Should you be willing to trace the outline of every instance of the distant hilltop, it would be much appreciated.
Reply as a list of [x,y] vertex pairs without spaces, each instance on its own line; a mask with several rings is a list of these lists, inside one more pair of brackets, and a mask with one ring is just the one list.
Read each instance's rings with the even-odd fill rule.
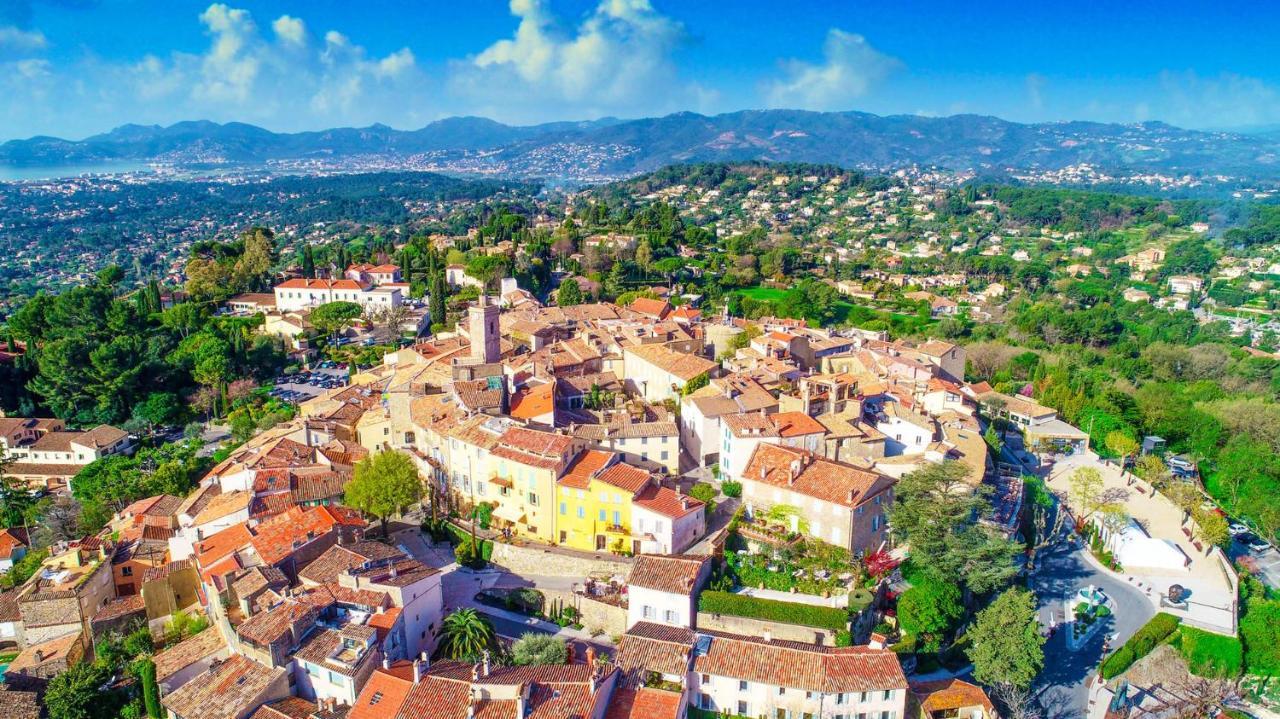
[[748,160],[829,163],[845,167],[886,170],[914,165],[991,176],[1058,171],[1086,166],[1092,171],[1114,175],[1223,176],[1244,180],[1280,180],[1280,134],[1191,131],[1156,122],[1123,125],[1086,122],[1022,124],[987,116],[926,117],[909,115],[881,116],[859,112],[816,112],[769,109],[708,116],[687,112],[655,118],[554,123],[514,127],[479,117],[449,117],[416,130],[397,130],[384,125],[282,134],[244,123],[182,122],[168,127],[130,125],[77,141],[42,136],[0,144],[0,166],[45,167],[128,161],[191,164],[259,165],[273,163],[359,168],[394,167],[476,174],[594,180],[627,177],[674,163]]

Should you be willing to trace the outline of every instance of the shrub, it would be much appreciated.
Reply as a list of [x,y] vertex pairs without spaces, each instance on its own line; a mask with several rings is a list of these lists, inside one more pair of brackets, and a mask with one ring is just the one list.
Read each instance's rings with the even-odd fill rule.
[[1280,674],[1280,602],[1251,597],[1247,603],[1247,609],[1239,625],[1240,635],[1244,644],[1246,665],[1250,674],[1273,676]]
[[468,540],[460,543],[455,548],[455,559],[460,566],[472,567],[476,565],[477,561],[477,554],[475,544]]
[[853,641],[851,632],[847,630],[838,630],[835,635],[835,647],[848,647],[853,646]]
[[689,491],[689,495],[705,503],[710,507],[714,505],[714,500],[718,493],[715,487],[706,483],[700,482],[693,485]]
[[1108,680],[1117,676],[1124,671],[1134,662],[1143,657],[1172,634],[1178,628],[1180,621],[1177,617],[1163,612],[1157,614],[1145,625],[1136,632],[1126,643],[1103,662],[1100,669],[1103,678]]
[[835,632],[848,629],[847,611],[840,609],[772,600],[725,592],[703,591],[699,599],[699,611],[807,626],[826,629]]
[[721,488],[722,493],[727,497],[734,498],[739,498],[742,493],[742,484],[739,482],[729,480],[722,483]]
[[564,640],[552,635],[535,633],[526,633],[512,645],[511,651],[513,663],[518,666],[539,665],[557,665],[564,664],[568,657],[568,650]]
[[1240,675],[1243,665],[1243,646],[1238,638],[1210,633],[1193,627],[1183,626],[1177,647],[1188,664],[1190,671],[1198,676],[1216,678],[1233,678]]

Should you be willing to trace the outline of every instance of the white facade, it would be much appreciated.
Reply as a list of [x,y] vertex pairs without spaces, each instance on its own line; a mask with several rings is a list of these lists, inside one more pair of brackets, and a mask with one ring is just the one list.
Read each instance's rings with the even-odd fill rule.
[[387,309],[401,305],[404,299],[402,288],[397,286],[370,289],[358,282],[350,279],[336,280],[304,280],[294,279],[274,287],[277,311],[282,313],[302,310],[333,302],[352,302],[368,308],[377,309]]
[[927,449],[933,438],[933,429],[926,429],[914,423],[895,416],[890,416],[883,420],[877,421],[875,428],[887,436],[885,456],[908,455],[922,453]]
[[826,693],[717,675],[700,674],[695,670],[692,674],[690,684],[690,702],[701,709],[745,716],[780,716],[797,719],[807,716],[835,719],[905,719],[907,691],[903,689],[891,689],[860,692]]
[[696,592],[684,595],[670,593],[648,588],[631,585],[628,589],[628,626],[632,626],[641,621],[692,628],[695,624],[696,616]]

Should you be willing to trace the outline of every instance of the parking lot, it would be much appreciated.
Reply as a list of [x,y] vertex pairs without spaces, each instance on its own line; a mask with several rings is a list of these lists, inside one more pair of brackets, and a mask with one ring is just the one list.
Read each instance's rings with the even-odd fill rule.
[[284,401],[294,403],[303,402],[329,390],[346,386],[348,371],[345,363],[336,363],[327,361],[319,363],[309,371],[304,371],[291,375],[282,375],[275,378],[275,385],[269,394]]

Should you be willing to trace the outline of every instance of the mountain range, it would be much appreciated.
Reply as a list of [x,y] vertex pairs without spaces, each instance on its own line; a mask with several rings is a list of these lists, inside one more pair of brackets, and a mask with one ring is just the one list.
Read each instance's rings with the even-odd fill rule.
[[847,167],[884,170],[914,165],[993,175],[1022,171],[1050,171],[1085,163],[1110,174],[1225,175],[1246,179],[1274,180],[1280,177],[1280,132],[1246,133],[1186,130],[1159,122],[1128,124],[1073,122],[1024,124],[978,115],[931,117],[909,115],[880,116],[863,112],[739,111],[711,116],[685,112],[654,118],[562,122],[516,127],[480,117],[449,117],[416,130],[397,130],[384,125],[282,134],[244,123],[182,122],[167,127],[128,125],[78,141],[42,136],[0,144],[0,166],[41,167],[118,162],[206,163],[248,165],[307,162],[335,164],[365,163],[480,174],[577,179],[623,178],[677,162],[755,160],[831,163]]

